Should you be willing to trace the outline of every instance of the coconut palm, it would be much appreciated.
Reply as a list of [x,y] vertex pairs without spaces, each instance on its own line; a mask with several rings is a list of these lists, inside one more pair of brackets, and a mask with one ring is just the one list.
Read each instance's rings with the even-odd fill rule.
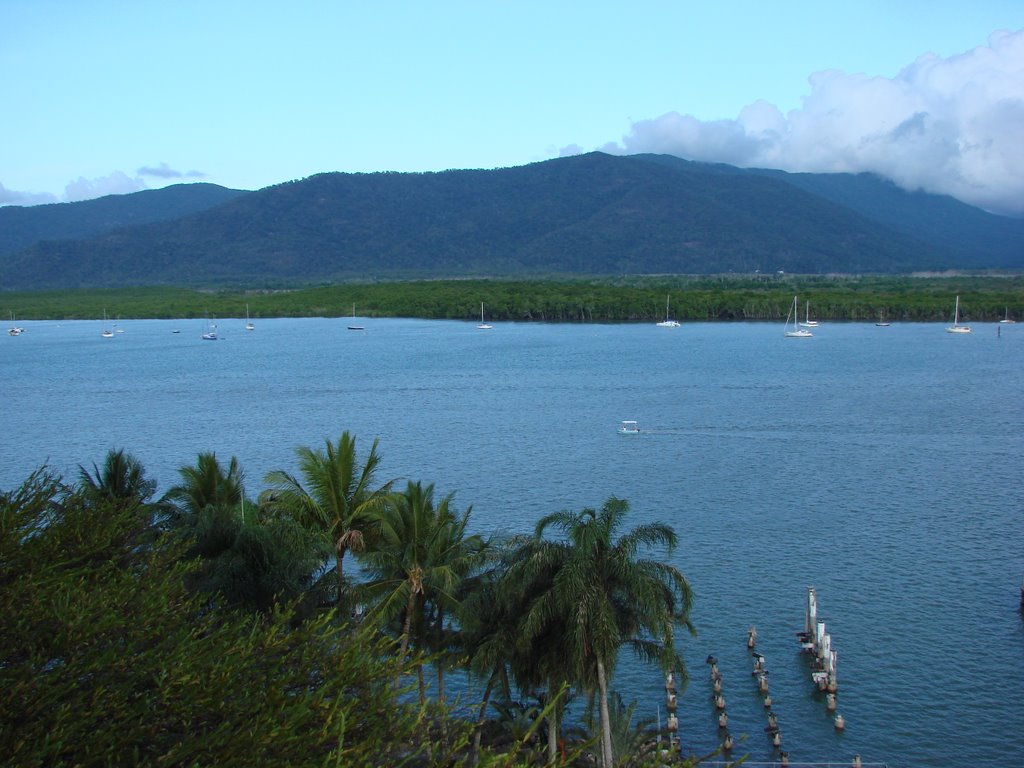
[[231,508],[244,503],[244,473],[235,457],[231,457],[226,471],[216,457],[216,453],[199,453],[195,466],[184,466],[178,470],[182,482],[174,486],[165,494],[164,499],[172,503],[185,514],[194,518],[206,507]]
[[266,480],[272,487],[260,497],[271,510],[284,512],[291,515],[308,529],[317,532],[329,542],[335,554],[335,570],[337,581],[337,603],[342,606],[345,598],[344,559],[349,551],[360,552],[364,547],[364,539],[371,526],[385,508],[390,498],[392,481],[375,487],[376,474],[379,466],[378,441],[374,441],[365,461],[360,462],[356,450],[356,439],[346,431],[342,433],[336,445],[326,439],[324,449],[318,451],[304,446],[296,449],[301,478],[280,470],[267,473]]
[[323,547],[323,539],[313,537],[290,515],[245,516],[244,473],[235,457],[224,467],[213,453],[199,453],[195,466],[184,466],[178,470],[182,480],[164,495],[168,522],[191,541],[186,556],[200,558],[202,562],[189,583],[198,590],[217,594],[230,606],[268,613],[281,604],[300,600],[311,603],[319,600],[319,594],[311,589],[315,575],[332,551]]
[[[401,620],[400,661],[404,661],[410,645],[414,642],[421,651],[434,641],[436,651],[448,644],[442,639],[449,634],[445,626],[445,618],[453,615],[459,603],[458,592],[463,580],[471,575],[482,562],[485,543],[481,536],[466,534],[471,511],[468,507],[460,516],[453,511],[453,493],[435,502],[434,486],[410,481],[403,493],[395,495],[379,517],[374,547],[364,554],[362,561],[370,578],[364,590],[374,602],[366,618],[384,625]],[[422,667],[418,665],[421,701],[425,699]],[[439,665],[439,687],[443,691],[443,665]]]
[[[682,668],[682,660],[674,647],[674,631],[679,624],[693,630],[688,618],[693,596],[683,574],[663,560],[637,558],[641,548],[660,548],[662,557],[671,553],[678,541],[672,527],[658,523],[639,526],[616,538],[628,509],[628,502],[612,497],[597,511],[587,508],[580,512],[560,511],[540,519],[535,530],[536,544],[547,569],[557,564],[550,588],[533,602],[522,628],[526,637],[548,632],[553,623],[564,623],[568,638],[565,646],[575,682],[586,690],[597,693],[600,710],[602,765],[609,768],[614,765],[607,683],[613,673],[620,648],[628,644],[643,660],[660,662],[664,668]],[[553,529],[564,535],[562,540],[544,540],[544,534]]]
[[94,463],[92,472],[79,464],[79,488],[86,499],[93,502],[106,501],[142,506],[147,504],[158,486],[156,481],[146,478],[144,468],[140,461],[123,449],[108,451],[101,469]]

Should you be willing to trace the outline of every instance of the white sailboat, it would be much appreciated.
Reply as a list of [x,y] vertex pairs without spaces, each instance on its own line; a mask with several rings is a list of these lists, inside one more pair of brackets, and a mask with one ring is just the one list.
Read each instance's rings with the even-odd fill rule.
[[352,316],[353,324],[348,325],[348,330],[353,330],[360,331],[365,330],[364,326],[355,324],[354,322],[356,317],[355,310],[355,303],[353,303],[352,310]]
[[12,311],[11,316],[11,326],[8,332],[10,336],[18,336],[25,330],[21,327],[17,326],[15,316]]
[[666,300],[666,311],[665,320],[656,324],[657,327],[680,327],[680,322],[670,319],[669,310],[670,295],[667,295]]
[[247,302],[246,307],[246,320],[245,329],[248,331],[253,331],[255,327],[253,323],[249,320],[249,308]]
[[481,302],[481,321],[477,328],[480,329],[492,329],[493,327],[492,325],[488,324],[484,321],[484,302]]
[[819,321],[811,321],[809,318],[809,299],[805,304],[805,321],[799,323],[800,326],[808,328],[817,327],[819,326]]
[[879,320],[875,324],[876,326],[881,327],[887,327],[891,326],[891,322],[884,320],[884,309],[879,314]]
[[203,340],[218,340],[217,326],[207,320],[205,331],[200,335]]
[[999,321],[1000,324],[1012,324],[1016,323],[1016,320],[1010,318],[1008,312],[1008,307],[1006,307],[1004,319]]
[[953,323],[953,325],[945,329],[949,333],[958,333],[960,334],[971,333],[971,328],[968,326],[959,324],[959,296],[957,295],[956,299]]
[[113,338],[114,334],[112,330],[106,326],[107,320],[106,314],[104,308],[103,315],[103,328],[101,331],[101,337],[106,338]]
[[[798,303],[797,296],[794,296],[793,302],[789,311],[784,329],[784,333],[786,337],[797,338],[804,338],[813,336],[812,332],[804,328],[798,327]],[[792,320],[792,326],[789,325]]]

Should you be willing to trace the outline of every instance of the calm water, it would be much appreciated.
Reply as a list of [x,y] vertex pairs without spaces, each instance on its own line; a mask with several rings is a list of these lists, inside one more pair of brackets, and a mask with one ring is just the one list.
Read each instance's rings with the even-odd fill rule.
[[[979,325],[971,336],[946,335],[940,325],[823,325],[812,339],[784,339],[780,324],[569,326],[501,324],[486,332],[469,323],[367,319],[367,332],[347,331],[345,320],[263,320],[248,334],[241,320],[221,320],[222,341],[201,342],[199,321],[127,321],[114,339],[101,340],[99,323],[26,323],[27,333],[0,341],[4,396],[0,487],[11,488],[46,460],[64,472],[101,460],[109,447],[126,447],[138,456],[165,490],[201,450],[239,456],[254,494],[268,469],[294,469],[294,445],[317,445],[347,429],[359,436],[363,450],[378,436],[387,476],[431,481],[473,509],[478,529],[528,532],[540,514],[597,505],[613,494],[630,500],[634,524],[657,519],[674,525],[683,544],[673,557],[695,588],[698,637],[683,641],[692,677],[679,711],[685,750],[707,752],[717,741],[705,656],[719,657],[733,735],[749,735],[734,753],[765,761],[772,755],[745,645],[746,629],[756,623],[784,743],[793,760],[886,761],[892,766],[1024,765],[1024,624],[1017,609],[1024,559],[1024,506],[1020,459],[1024,451],[1024,326]],[[813,584],[839,659],[839,707],[848,729],[837,736],[796,646],[807,586]],[[659,673],[623,658],[613,685],[652,718],[664,697]],[[621,419],[637,419],[645,433],[627,437],[615,433]]]

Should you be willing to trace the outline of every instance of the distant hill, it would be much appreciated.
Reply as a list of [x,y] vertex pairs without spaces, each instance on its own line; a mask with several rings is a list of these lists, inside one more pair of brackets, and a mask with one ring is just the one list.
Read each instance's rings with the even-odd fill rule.
[[175,219],[209,208],[248,193],[206,183],[174,185],[155,190],[146,190],[130,194],[106,196],[91,200],[72,203],[60,203],[27,207],[7,206],[0,207],[0,257],[23,250],[43,240],[62,240],[86,238],[121,228]]
[[903,273],[920,270],[1024,268],[1024,222],[994,216],[944,197],[902,191],[887,182],[870,176],[789,174],[691,162],[665,156],[615,156],[594,153],[504,169],[422,173],[324,174],[235,196],[189,213],[127,227],[93,229],[94,236],[73,240],[40,240],[20,252],[0,257],[0,285],[11,289],[137,285],[217,285],[302,284],[359,279],[478,276],[535,276],[783,271],[802,273]]

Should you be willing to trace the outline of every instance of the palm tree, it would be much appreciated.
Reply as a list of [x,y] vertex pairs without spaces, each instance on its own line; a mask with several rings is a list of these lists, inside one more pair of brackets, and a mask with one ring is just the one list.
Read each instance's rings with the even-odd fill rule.
[[[658,523],[639,526],[616,539],[628,508],[628,502],[612,497],[605,502],[599,512],[588,508],[580,512],[558,511],[539,520],[535,530],[535,541],[548,568],[557,563],[550,589],[533,602],[522,629],[528,638],[548,631],[553,623],[563,622],[567,633],[566,649],[575,682],[599,696],[603,767],[610,768],[614,763],[608,696],[608,681],[613,673],[619,649],[628,644],[643,660],[660,662],[665,669],[682,667],[682,660],[674,647],[674,629],[680,624],[693,631],[688,618],[693,596],[683,574],[663,561],[636,558],[641,548],[660,547],[668,556],[678,542],[672,527]],[[550,528],[562,532],[564,539],[550,542],[543,537]]]
[[214,507],[220,509],[230,509],[244,504],[244,473],[235,457],[231,457],[226,472],[217,459],[215,453],[199,453],[195,466],[183,466],[178,471],[183,481],[172,487],[163,497],[165,501],[173,503],[181,512],[192,520],[196,520],[201,512],[208,507]]
[[[458,591],[462,582],[474,572],[482,562],[486,544],[480,536],[466,534],[471,508],[458,516],[453,510],[453,493],[434,503],[434,485],[409,481],[404,492],[395,496],[379,517],[375,546],[364,554],[362,560],[371,578],[365,586],[366,593],[376,601],[366,618],[384,625],[401,619],[400,662],[404,661],[415,636],[417,646],[423,651],[433,638],[437,646],[447,646],[445,618],[453,615],[459,603]],[[426,700],[421,666],[417,665],[420,681],[420,699]],[[439,691],[443,697],[443,663],[439,663]]]
[[380,457],[377,451],[378,441],[374,440],[371,450],[363,463],[358,460],[355,437],[345,431],[335,445],[325,439],[325,448],[319,452],[304,446],[296,449],[300,473],[306,485],[297,477],[280,470],[269,472],[265,479],[273,487],[262,495],[262,500],[273,510],[281,510],[291,515],[309,530],[316,531],[328,541],[335,554],[335,571],[337,579],[337,603],[343,605],[345,596],[343,563],[347,551],[360,552],[364,547],[364,538],[370,527],[385,508],[391,496],[392,480],[374,488]]
[[540,697],[545,706],[545,719],[548,741],[548,760],[553,763],[557,760],[561,716],[565,709],[566,697],[562,694],[574,678],[570,629],[565,616],[555,610],[550,598],[554,594],[556,579],[563,562],[563,551],[536,537],[521,537],[509,542],[502,559],[502,571],[496,587],[477,602],[489,602],[490,606],[482,606],[479,622],[470,625],[474,634],[471,661],[474,669],[485,669],[491,664],[495,674],[510,674],[520,691],[547,690]]
[[157,481],[146,478],[144,466],[133,456],[122,449],[107,452],[102,469],[94,463],[92,472],[79,464],[79,487],[84,497],[91,502],[107,501],[140,506],[146,505],[157,488]]

